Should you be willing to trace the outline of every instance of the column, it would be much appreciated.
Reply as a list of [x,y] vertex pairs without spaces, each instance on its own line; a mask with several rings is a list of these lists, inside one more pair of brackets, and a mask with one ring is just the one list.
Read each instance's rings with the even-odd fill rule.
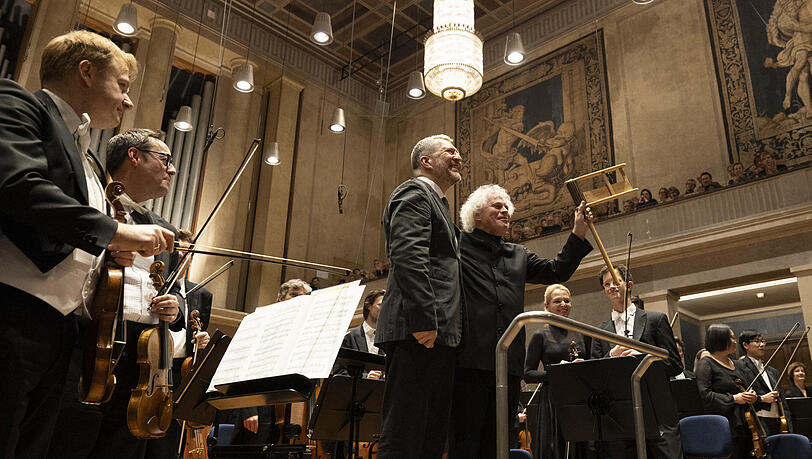
[[[804,326],[812,325],[812,264],[809,264],[790,268],[791,273],[797,277],[797,286],[799,293],[801,303],[801,307],[803,316]],[[809,339],[810,354],[812,354],[812,339]]]
[[[143,60],[139,62],[139,79],[132,85],[141,88],[137,94],[133,94],[135,107],[132,127],[161,130],[168,86],[172,65],[176,40],[180,29],[174,22],[157,16],[150,24],[151,32],[146,54]],[[139,48],[145,44],[139,43]]]
[[[640,297],[644,302],[644,307],[646,311],[653,311],[660,312],[667,315],[670,323],[679,309],[678,304],[679,295],[669,290],[662,290],[645,294],[641,294]],[[672,327],[674,336],[681,337],[680,321],[678,316]]]
[[[293,182],[299,100],[303,86],[285,77],[271,84],[269,88],[270,100],[265,129],[265,142],[277,141],[279,145],[281,163],[276,166],[263,165],[259,175],[257,207],[251,248],[253,252],[282,256],[285,252],[287,231]],[[274,264],[263,263],[251,265],[249,269],[245,305],[247,313],[257,306],[266,305],[275,302],[279,286],[286,280],[282,278],[282,267]]]
[[41,88],[39,75],[42,50],[49,41],[55,37],[72,30],[74,19],[73,14],[81,0],[39,0],[32,10],[30,29],[30,34],[27,41],[23,43],[22,60],[17,77],[17,81],[28,90],[33,91]]

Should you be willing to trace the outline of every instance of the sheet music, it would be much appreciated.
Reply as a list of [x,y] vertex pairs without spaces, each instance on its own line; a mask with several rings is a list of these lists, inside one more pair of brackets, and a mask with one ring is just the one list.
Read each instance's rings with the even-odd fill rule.
[[215,390],[214,386],[249,380],[297,373],[312,379],[329,377],[340,346],[365,288],[357,281],[315,291],[310,295],[302,295],[286,301],[259,308],[243,319],[214,375],[209,390]]

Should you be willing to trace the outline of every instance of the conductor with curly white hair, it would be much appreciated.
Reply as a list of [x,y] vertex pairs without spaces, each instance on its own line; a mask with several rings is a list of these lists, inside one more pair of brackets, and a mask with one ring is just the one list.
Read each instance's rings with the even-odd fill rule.
[[[507,192],[499,185],[484,185],[472,192],[459,211],[463,230],[460,240],[463,291],[466,304],[467,329],[464,349],[458,354],[452,403],[452,422],[449,438],[449,459],[475,458],[496,458],[495,418],[495,349],[497,341],[515,316],[523,312],[525,283],[544,284],[560,283],[569,279],[585,256],[593,249],[585,237],[587,230],[586,220],[593,216],[583,201],[576,210],[573,229],[564,246],[554,259],[541,258],[523,246],[505,241],[514,207]],[[510,413],[508,419],[516,419],[520,381],[524,371],[525,339],[523,330],[517,337],[508,351],[509,382],[508,387]],[[518,442],[518,432],[511,431],[511,443]]]

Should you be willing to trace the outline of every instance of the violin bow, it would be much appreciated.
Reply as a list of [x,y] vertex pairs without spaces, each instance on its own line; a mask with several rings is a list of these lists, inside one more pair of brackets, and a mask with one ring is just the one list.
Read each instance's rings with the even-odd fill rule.
[[777,383],[779,383],[786,373],[790,364],[796,353],[801,343],[810,330],[808,325],[805,330],[802,334],[798,340],[794,349],[787,361],[786,365],[780,374],[778,378]]
[[746,390],[749,391],[757,380],[760,378],[768,366],[770,362],[780,349],[786,341],[796,329],[800,327],[800,323],[796,322],[792,328],[785,336],[779,345],[775,350],[768,360],[764,364],[763,369],[760,371],[747,388]]

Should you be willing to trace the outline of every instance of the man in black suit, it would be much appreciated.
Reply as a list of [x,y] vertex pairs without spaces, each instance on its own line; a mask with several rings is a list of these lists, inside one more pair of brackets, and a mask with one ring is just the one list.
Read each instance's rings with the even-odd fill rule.
[[768,436],[779,433],[780,423],[780,408],[778,404],[779,396],[778,389],[778,371],[772,367],[764,365],[765,347],[766,343],[760,331],[749,329],[741,332],[739,336],[739,342],[740,352],[744,355],[739,359],[735,361],[736,366],[742,376],[745,388],[752,386],[758,396],[757,403],[753,404],[757,415]]
[[382,289],[376,289],[369,292],[365,297],[363,307],[363,313],[364,321],[361,325],[351,328],[345,336],[342,345],[344,347],[370,353],[383,354],[383,351],[377,348],[374,344],[377,325],[382,301],[386,291]]
[[382,432],[378,455],[380,459],[437,458],[442,456],[448,430],[456,351],[462,340],[463,322],[460,274],[459,229],[454,225],[445,192],[460,180],[461,157],[448,136],[436,135],[419,140],[411,152],[411,165],[415,176],[399,185],[391,194],[383,215],[387,251],[391,266],[376,333],[375,344],[387,353],[387,377],[382,414]]
[[71,354],[78,334],[78,318],[87,315],[105,249],[118,252],[112,256],[122,265],[133,260],[124,251],[137,251],[148,257],[173,247],[174,234],[156,225],[120,224],[107,215],[97,162],[88,149],[90,139],[89,128],[112,128],[119,124],[125,111],[133,108],[127,91],[138,70],[134,56],[121,51],[112,41],[87,31],[74,31],[55,37],[43,50],[40,76],[43,89],[32,94],[11,80],[0,80],[0,246],[0,256],[5,266],[0,272],[0,295],[4,300],[3,319],[0,323],[0,374],[11,375],[0,383],[0,449],[5,455],[31,458],[43,457],[47,452]]
[[[499,185],[483,185],[473,192],[461,207],[460,214],[463,230],[460,241],[463,285],[466,300],[467,332],[464,349],[459,353],[455,375],[451,434],[449,440],[449,459],[496,458],[496,423],[495,350],[497,342],[514,318],[524,310],[524,293],[526,283],[547,284],[567,281],[593,247],[585,238],[587,230],[585,215],[591,218],[591,211],[582,202],[575,212],[573,229],[560,253],[553,260],[541,258],[521,245],[504,241],[514,208],[508,193]],[[523,374],[525,355],[525,335],[523,329],[508,349],[508,419],[516,419],[518,414],[520,383]],[[511,428],[511,441],[515,447],[518,443],[518,430]]]
[[[608,268],[604,267],[600,273],[599,282],[612,307],[612,319],[601,323],[598,327],[611,332],[626,336],[641,342],[662,348],[668,351],[669,357],[665,364],[665,371],[668,377],[674,377],[681,373],[683,368],[675,342],[673,333],[666,314],[638,309],[631,302],[631,291],[634,284],[631,275],[624,265],[615,265],[616,272],[621,281],[621,285],[616,285]],[[682,457],[681,444],[674,414],[674,422],[669,421],[658,426],[662,436],[657,440],[648,442],[649,449],[657,458],[670,459]],[[592,359],[640,354],[635,350],[618,345],[613,346],[609,343],[601,340],[593,339],[591,353]],[[635,457],[635,442],[619,441],[609,443],[612,457]]]

